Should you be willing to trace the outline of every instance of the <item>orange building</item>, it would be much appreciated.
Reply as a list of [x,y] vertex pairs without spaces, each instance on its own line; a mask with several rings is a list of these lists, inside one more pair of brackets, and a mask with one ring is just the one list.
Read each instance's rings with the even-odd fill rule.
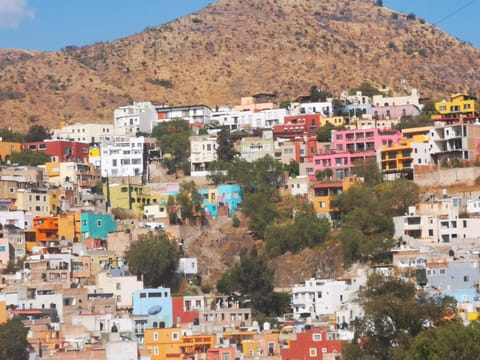
[[58,217],[44,216],[38,216],[33,219],[33,227],[35,231],[36,235],[36,242],[40,245],[47,246],[50,241],[58,240]]
[[68,211],[68,212],[58,215],[58,239],[65,239],[70,240],[73,242],[77,242],[81,237],[81,221],[80,219],[81,215],[81,211]]
[[6,305],[5,301],[0,301],[0,324],[2,324],[6,322],[8,318],[7,315]]
[[188,336],[182,335],[183,329],[179,328],[151,328],[144,331],[144,347],[151,350],[151,360],[161,360],[184,359],[189,356],[202,353],[206,353],[208,349],[213,347],[216,341],[216,335],[190,335]]
[[9,160],[12,153],[21,151],[21,143],[0,141],[0,162],[4,163],[8,163]]

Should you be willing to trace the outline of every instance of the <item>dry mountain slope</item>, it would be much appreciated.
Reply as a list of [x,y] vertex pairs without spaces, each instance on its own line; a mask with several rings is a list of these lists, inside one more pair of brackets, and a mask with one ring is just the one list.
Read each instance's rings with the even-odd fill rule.
[[13,123],[24,129],[34,123],[56,128],[59,121],[84,122],[91,121],[110,122],[113,109],[135,100],[176,105],[202,103],[212,106],[237,103],[240,97],[260,92],[276,92],[279,100],[290,99],[309,92],[310,86],[317,85],[335,94],[368,81],[379,87],[384,84],[396,91],[401,91],[401,79],[405,79],[408,87],[418,87],[425,96],[438,96],[461,90],[476,92],[480,84],[480,75],[476,70],[480,64],[480,50],[459,41],[424,21],[377,6],[371,0],[221,0],[196,13],[114,42],[102,43],[80,48],[69,46],[59,53],[26,54],[17,58],[0,59],[0,108],[4,115],[0,127]]

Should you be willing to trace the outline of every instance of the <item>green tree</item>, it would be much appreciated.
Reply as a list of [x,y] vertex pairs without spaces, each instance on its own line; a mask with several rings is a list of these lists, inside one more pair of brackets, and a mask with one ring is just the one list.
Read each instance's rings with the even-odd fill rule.
[[382,202],[383,212],[392,216],[399,216],[403,215],[408,211],[408,207],[416,204],[419,200],[419,192],[420,194],[419,186],[413,181],[401,178],[393,181],[386,181],[375,186],[375,191]]
[[287,171],[290,177],[295,177],[299,175],[299,163],[292,159],[293,160],[290,160],[289,164],[286,164],[284,168],[285,168],[285,171]]
[[0,360],[24,360],[28,359],[29,355],[28,349],[29,345],[27,338],[28,329],[25,327],[19,318],[14,318],[0,325]]
[[355,175],[364,179],[364,183],[370,186],[375,185],[383,181],[383,175],[377,163],[375,158],[370,157],[364,160],[362,159],[355,160],[353,163],[352,172]]
[[258,253],[255,247],[250,250],[242,249],[240,255],[240,262],[232,267],[222,274],[222,276],[217,283],[217,290],[224,294],[230,295],[236,293],[240,294],[240,298],[243,303],[251,300],[251,305],[255,312],[268,315],[273,314],[280,314],[285,308],[276,308],[276,306],[284,307],[285,305],[273,291],[274,287],[273,283],[274,277],[274,271],[268,267],[266,257]]
[[317,141],[320,142],[330,142],[331,140],[331,132],[336,128],[331,123],[327,122],[324,126],[320,127],[316,130]]
[[188,159],[190,152],[190,143],[189,139],[190,133],[189,125],[188,121],[178,119],[162,123],[153,129],[152,134],[157,140],[157,143],[164,155],[164,164],[168,169],[170,173],[174,173],[181,168],[184,161]]
[[35,166],[42,165],[46,163],[51,161],[51,156],[45,153],[41,152],[33,152],[30,150],[24,150],[20,152],[13,152],[10,157],[11,163],[16,164],[28,166]]
[[201,194],[197,191],[196,185],[194,181],[183,181],[180,185],[180,191],[177,197],[176,202],[180,207],[181,213],[181,217],[183,221],[189,220],[194,221],[202,215],[202,198]]
[[319,89],[318,88],[317,86],[312,86],[310,89],[310,102],[317,102],[322,101],[322,102],[326,101],[327,98],[331,97],[331,93],[327,91]]
[[272,224],[278,216],[278,213],[276,205],[280,199],[278,193],[274,188],[269,191],[264,191],[251,193],[249,192],[245,192],[242,202],[242,210],[249,218],[249,228],[252,232],[254,237],[261,239],[265,238],[265,231],[268,225]]
[[466,326],[459,322],[454,321],[435,329],[429,329],[417,335],[405,358],[408,360],[424,360],[457,359],[476,359],[480,353],[480,324],[476,322]]
[[49,130],[41,125],[32,125],[29,129],[25,137],[25,142],[40,142],[51,138],[51,134]]
[[176,239],[170,237],[164,232],[150,232],[143,235],[139,235],[138,240],[132,243],[125,252],[125,256],[130,272],[138,276],[143,275],[145,287],[154,287],[165,286],[173,283],[175,272],[177,268],[180,255]]
[[21,143],[24,142],[25,135],[17,132],[12,132],[11,130],[7,129],[0,129],[0,136],[3,142],[17,142]]
[[409,348],[414,338],[427,326],[439,326],[443,321],[443,317],[446,312],[454,310],[454,299],[447,297],[429,297],[416,292],[414,284],[406,281],[396,276],[386,276],[379,274],[374,274],[369,277],[366,287],[359,291],[359,301],[364,310],[364,317],[355,324],[356,335],[364,339],[363,349],[359,349],[357,343],[352,344],[345,349],[345,357],[349,359],[405,359],[405,353]]
[[353,88],[350,90],[350,94],[352,95],[356,94],[357,91],[361,91],[363,96],[366,96],[371,97],[375,95],[381,94],[381,93],[378,89],[373,86],[368,82],[363,82],[359,87]]
[[234,145],[234,141],[228,129],[222,129],[217,135],[217,156],[218,160],[223,161],[232,161],[240,153],[235,149]]

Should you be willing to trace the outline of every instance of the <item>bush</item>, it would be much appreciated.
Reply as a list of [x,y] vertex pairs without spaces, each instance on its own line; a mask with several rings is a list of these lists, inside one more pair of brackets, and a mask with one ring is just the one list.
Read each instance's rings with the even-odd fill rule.
[[238,228],[240,225],[240,220],[235,214],[232,219],[232,223],[233,227]]

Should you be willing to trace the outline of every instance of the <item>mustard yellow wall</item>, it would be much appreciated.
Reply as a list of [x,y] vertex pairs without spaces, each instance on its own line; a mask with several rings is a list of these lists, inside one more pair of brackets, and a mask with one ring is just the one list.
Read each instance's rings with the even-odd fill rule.
[[58,217],[58,231],[59,239],[66,238],[64,239],[74,240],[74,238],[81,239],[81,225],[80,221],[81,211],[70,211],[64,214],[60,214]]
[[0,152],[1,162],[5,162],[8,157],[14,152],[20,152],[21,150],[21,143],[10,142],[6,142],[0,141]]
[[[151,349],[151,360],[167,360],[167,354],[178,354],[179,358],[181,353],[180,348],[181,341],[180,341],[182,329],[178,328],[166,328],[164,329],[156,328],[154,329],[146,329],[144,333],[144,347],[150,349]],[[176,341],[172,339],[174,333],[178,333],[178,337]],[[154,347],[158,347],[158,355],[155,355]],[[158,336],[157,340],[154,339],[155,332]]]
[[328,123],[336,127],[345,125],[345,118],[341,116],[335,116],[337,117],[332,117],[320,118],[320,126],[324,126]]
[[98,148],[90,148],[89,151],[89,157],[100,157],[100,149]]
[[[462,94],[455,94],[451,96],[450,101],[443,101],[435,103],[435,107],[436,111],[443,115],[454,113],[469,113],[477,111],[477,106],[475,100]],[[453,112],[451,108],[458,105],[459,109],[455,111]]]
[[2,324],[6,322],[8,318],[7,317],[6,305],[5,301],[0,301],[0,324]]
[[49,162],[45,163],[45,169],[49,177],[61,176],[60,175],[60,163],[58,162]]

